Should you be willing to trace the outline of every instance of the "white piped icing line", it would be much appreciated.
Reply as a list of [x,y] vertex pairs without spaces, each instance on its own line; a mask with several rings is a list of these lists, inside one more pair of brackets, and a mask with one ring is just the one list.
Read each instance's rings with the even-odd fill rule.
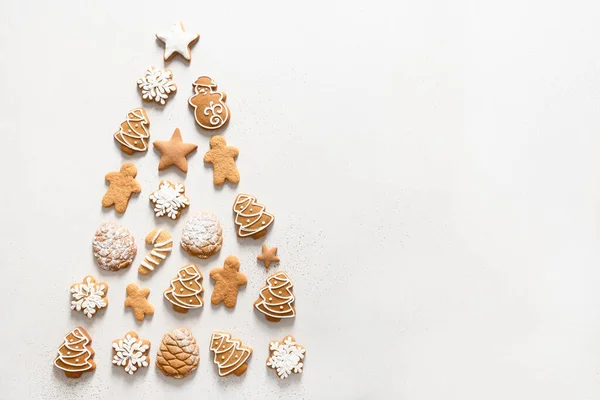
[[298,374],[302,373],[304,365],[303,362],[306,351],[304,347],[297,344],[292,336],[287,336],[282,343],[277,341],[271,342],[269,348],[271,353],[267,361],[266,365],[271,368],[276,370],[278,376],[283,380],[293,373]]
[[280,271],[267,278],[267,285],[262,288],[260,292],[259,297],[255,303],[255,308],[267,316],[277,320],[285,318],[292,318],[296,315],[294,307],[292,305],[295,301],[295,296],[292,291],[293,285],[286,272]]
[[107,307],[108,303],[106,298],[107,286],[103,283],[96,283],[95,279],[91,276],[86,276],[82,283],[75,284],[69,289],[72,296],[71,306],[71,310],[82,311],[88,318],[92,318],[99,309]]
[[189,98],[188,102],[194,109],[194,113],[195,119],[198,125],[205,129],[212,130],[220,128],[227,123],[230,115],[229,109],[225,102],[227,98],[225,94],[216,90],[217,86],[211,78],[206,76],[202,76],[197,79],[193,85],[195,94]]
[[172,80],[172,72],[167,69],[161,69],[153,67],[148,67],[144,76],[138,79],[137,83],[142,95],[142,99],[148,101],[154,101],[162,105],[165,105],[169,95],[177,90],[177,86]]
[[257,199],[253,196],[245,194],[239,194],[236,198],[233,208],[235,214],[235,222],[238,227],[238,236],[242,237],[253,236],[268,228],[274,221],[274,216],[266,211],[266,207],[261,204],[257,203]]
[[113,342],[112,346],[115,352],[112,363],[117,366],[124,366],[125,372],[131,375],[141,367],[149,367],[148,358],[145,353],[148,351],[150,346],[136,336],[132,336],[129,332],[125,338]]
[[147,244],[153,245],[153,249],[145,257],[138,269],[139,273],[143,274],[147,274],[155,270],[166,258],[168,254],[172,251],[173,241],[170,234],[162,229],[157,229],[152,231],[147,235],[145,240]]
[[164,297],[175,306],[184,309],[193,309],[203,307],[203,300],[201,296],[203,289],[201,282],[203,276],[194,264],[190,264],[180,268],[176,277],[171,282],[170,287],[164,293]]
[[211,339],[211,344],[210,348],[214,355],[213,361],[218,367],[219,376],[225,376],[232,373],[243,365],[252,353],[252,349],[242,345],[240,339],[232,338],[229,333],[221,332],[214,332]]
[[81,373],[95,369],[95,364],[92,359],[94,353],[92,349],[86,346],[92,342],[87,333],[82,327],[76,327],[63,338],[63,344],[58,348],[57,356],[54,361],[54,365],[58,368],[69,373]]
[[175,184],[163,179],[160,184],[158,190],[150,194],[149,198],[154,204],[154,210],[156,217],[167,215],[169,218],[174,219],[178,218],[181,210],[190,204],[189,200],[185,195],[185,188],[183,184],[179,183]]
[[147,140],[150,136],[147,126],[150,124],[146,113],[142,108],[137,108],[132,110],[128,113],[127,118],[121,125],[119,131],[114,134],[114,138],[122,145],[134,151],[140,151],[138,152],[146,151],[148,148]]

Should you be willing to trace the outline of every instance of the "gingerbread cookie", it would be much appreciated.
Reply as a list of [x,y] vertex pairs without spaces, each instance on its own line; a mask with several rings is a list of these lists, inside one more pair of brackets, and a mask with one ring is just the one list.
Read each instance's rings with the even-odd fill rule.
[[269,248],[268,248],[266,244],[262,244],[262,253],[257,256],[257,260],[263,261],[264,264],[266,269],[268,269],[271,263],[274,262],[279,262],[280,260],[278,256],[277,258],[277,247]]
[[252,348],[242,345],[241,340],[231,337],[231,334],[224,332],[214,332],[211,338],[211,342],[210,349],[214,354],[213,362],[218,366],[218,372],[221,377],[226,376],[232,373],[238,377],[245,373],[248,367],[247,362],[252,353]]
[[267,278],[267,284],[260,290],[259,298],[255,301],[254,305],[257,310],[263,313],[268,321],[277,322],[284,318],[292,318],[296,315],[294,306],[295,298],[293,291],[293,285],[286,272],[280,271]]
[[113,222],[103,222],[96,232],[92,245],[94,256],[100,268],[105,270],[116,271],[122,268],[129,267],[137,253],[137,249],[134,238],[126,228]]
[[109,172],[109,173],[105,175],[105,180],[109,182],[109,187],[102,200],[103,207],[110,207],[114,205],[117,212],[124,213],[127,207],[130,198],[133,193],[141,193],[141,185],[134,179],[137,174],[137,170],[134,164],[130,163],[126,163],[121,166],[120,171]]
[[84,372],[88,372],[95,369],[96,365],[93,359],[95,353],[91,346],[92,338],[83,327],[79,326],[68,333],[63,340],[62,345],[58,348],[58,353],[54,361],[54,365],[63,371],[68,378],[79,378]]
[[145,243],[154,246],[150,253],[146,255],[145,259],[141,263],[138,269],[138,272],[143,275],[147,275],[151,272],[163,262],[172,250],[173,242],[171,235],[166,231],[162,229],[154,229],[145,237]]
[[208,211],[202,211],[187,221],[182,232],[181,247],[190,254],[200,258],[205,259],[219,252],[222,246],[223,239],[222,234],[222,228],[219,221],[215,215]]
[[191,61],[191,57],[190,46],[194,44],[199,39],[199,35],[195,33],[186,32],[180,20],[168,30],[162,31],[156,34],[156,37],[165,44],[164,58],[165,62],[169,60],[177,53],[184,57],[188,62]]
[[210,145],[211,149],[204,155],[204,162],[213,164],[213,181],[215,185],[222,185],[227,180],[236,185],[240,180],[240,176],[234,159],[238,156],[239,152],[237,148],[232,146],[227,146],[225,139],[221,136],[215,136],[210,139]]
[[235,214],[235,223],[238,227],[237,233],[239,237],[250,237],[257,239],[263,236],[267,233],[267,229],[274,221],[274,216],[266,211],[266,207],[258,202],[254,196],[246,194],[238,194],[238,195],[233,206],[233,210]]
[[131,307],[134,313],[135,318],[139,321],[143,321],[146,315],[153,315],[154,311],[154,307],[152,305],[147,299],[150,292],[150,288],[145,288],[141,289],[134,283],[130,283],[126,289],[127,296],[124,303],[124,307]]
[[106,296],[108,289],[108,285],[103,282],[97,282],[93,276],[86,276],[81,283],[76,283],[70,286],[70,292],[73,299],[71,302],[71,309],[74,310],[83,312],[88,318],[92,318],[95,314],[97,310],[107,307],[108,303]]
[[188,329],[184,328],[178,328],[163,336],[157,355],[156,366],[164,375],[179,379],[188,375],[197,369],[199,361],[199,349],[196,339]]
[[226,124],[229,120],[230,115],[230,111],[226,103],[226,94],[222,92],[217,91],[217,86],[212,79],[206,76],[202,76],[197,79],[193,85],[195,94],[189,98],[188,102],[194,109],[195,120],[202,128],[212,130],[220,128]]
[[298,374],[302,373],[304,365],[303,362],[306,351],[304,347],[296,343],[294,337],[290,335],[287,335],[282,342],[275,341],[271,342],[269,346],[270,354],[266,363],[267,367],[276,370],[277,375],[282,379],[285,379],[293,373]]
[[124,367],[124,371],[132,376],[140,367],[148,367],[150,360],[149,353],[150,345],[150,341],[140,339],[136,332],[131,331],[126,334],[124,338],[113,341],[112,345],[113,349],[113,357],[112,361],[113,365]]
[[170,140],[168,141],[154,141],[154,146],[158,149],[161,154],[161,157],[159,163],[158,170],[163,170],[174,165],[182,171],[182,172],[187,173],[188,167],[187,156],[197,149],[197,145],[189,143],[183,143],[179,128],[176,128]]
[[232,308],[236,305],[239,286],[247,284],[247,277],[243,273],[239,272],[240,264],[239,259],[234,256],[228,256],[225,261],[223,268],[216,268],[210,271],[210,278],[215,281],[215,287],[212,294],[211,299],[212,304],[218,304],[223,302],[227,308]]
[[149,102],[153,101],[161,105],[165,105],[169,95],[177,90],[177,86],[172,80],[172,72],[167,69],[161,69],[153,67],[149,67],[146,71],[144,76],[138,79],[137,84],[141,91],[142,99]]
[[199,308],[203,306],[202,292],[204,290],[201,283],[203,276],[195,264],[190,264],[180,268],[176,277],[171,280],[170,287],[164,293],[164,297],[172,303],[174,311],[181,313],[186,313],[191,309]]
[[127,154],[132,155],[136,152],[143,152],[148,150],[148,141],[150,134],[148,130],[149,124],[148,116],[143,108],[135,108],[128,113],[125,121],[121,123],[119,130],[114,134],[114,138],[120,145],[121,150]]
[[150,194],[149,198],[152,203],[154,203],[154,210],[156,217],[167,215],[170,219],[176,219],[180,217],[182,210],[190,204],[189,198],[185,197],[185,186],[180,183],[175,184],[167,180],[163,180],[156,191]]

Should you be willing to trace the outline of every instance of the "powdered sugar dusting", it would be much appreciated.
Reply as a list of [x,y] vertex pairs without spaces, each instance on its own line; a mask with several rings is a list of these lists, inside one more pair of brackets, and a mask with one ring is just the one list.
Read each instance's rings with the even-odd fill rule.
[[197,214],[189,220],[186,223],[182,233],[182,240],[181,245],[185,250],[202,258],[205,258],[219,251],[222,243],[222,228],[218,219],[212,212],[204,211]]
[[134,238],[128,229],[114,222],[103,222],[96,232],[93,242],[93,253],[99,265],[102,269],[115,271],[130,266],[137,253],[137,249]]

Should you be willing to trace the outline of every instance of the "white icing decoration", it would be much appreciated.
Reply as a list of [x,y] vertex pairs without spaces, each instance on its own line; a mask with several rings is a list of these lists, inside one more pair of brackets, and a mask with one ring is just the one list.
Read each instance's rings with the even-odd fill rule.
[[303,361],[305,354],[305,349],[292,340],[288,335],[282,343],[276,341],[270,343],[270,349],[272,353],[268,359],[266,365],[276,370],[279,377],[283,379],[287,378],[292,372],[297,374],[303,371]]
[[71,288],[70,291],[74,300],[71,303],[71,310],[82,311],[90,318],[95,314],[97,310],[106,307],[107,303],[103,298],[105,295],[105,285],[100,285],[92,281],[91,277],[87,277],[86,282],[78,284]]
[[117,342],[113,342],[113,347],[116,353],[113,357],[112,363],[118,366],[125,366],[125,371],[131,375],[140,367],[146,367],[149,365],[147,361],[147,356],[142,353],[146,352],[149,348],[149,345],[145,344],[141,339],[137,339],[128,334],[125,339],[121,339]]
[[172,184],[164,179],[160,184],[159,189],[151,194],[149,198],[154,204],[154,211],[156,216],[159,217],[165,215],[173,219],[176,219],[181,209],[185,208],[189,204],[189,199],[184,195],[185,189],[182,183]]
[[191,56],[189,46],[200,37],[195,33],[191,33],[184,31],[181,21],[177,23],[172,25],[168,31],[163,31],[156,34],[156,37],[165,43],[164,60],[168,60],[175,52],[183,56],[186,60],[191,61]]
[[138,86],[141,90],[143,100],[154,101],[163,105],[164,105],[170,93],[174,92],[178,89],[172,80],[172,74],[170,70],[164,70],[153,67],[149,67],[146,71],[145,75],[137,81]]
[[[163,232],[170,237],[170,235],[166,232],[161,229],[158,229],[151,242],[153,248],[149,254],[145,258],[140,264],[152,272],[166,257],[172,250],[172,244],[173,240],[170,238],[161,242],[157,242],[158,238]],[[157,260],[149,255],[155,256],[159,260]]]
[[[129,128],[126,133],[121,124],[119,131],[114,134],[114,138],[121,144],[135,151],[146,151],[148,147],[146,139],[150,138],[150,134],[147,128],[148,122],[147,117],[144,110],[140,108],[137,108],[130,111],[125,122]],[[134,139],[141,139],[142,146],[134,146],[125,140],[126,137]],[[132,122],[142,122],[142,130],[140,133],[130,126]],[[138,144],[137,140],[133,144]],[[133,125],[137,128],[138,124]]]
[[[212,334],[211,343],[211,349],[214,353],[213,361],[218,367],[219,376],[225,376],[233,372],[245,363],[251,354],[253,352],[249,348],[242,346],[241,341],[238,339],[232,338],[229,333],[217,332]],[[231,352],[227,358],[221,354]],[[236,367],[230,370],[226,370],[232,367]],[[221,360],[219,360],[219,355]]]
[[[291,305],[295,301],[295,297],[292,291],[293,285],[285,272],[281,271],[267,278],[267,286],[263,287],[259,295],[259,301],[255,304],[255,308],[265,314],[273,318],[290,318],[295,317],[295,310]],[[288,295],[282,295],[280,288],[285,289]],[[265,291],[269,294],[269,300],[266,300]],[[277,295],[275,292],[277,289]]]
[[[223,93],[216,90],[217,86],[211,78],[204,76],[198,78],[196,82],[193,85],[195,91],[195,95],[191,96],[188,101],[189,104],[194,107],[195,112],[194,114],[197,124],[201,126],[202,128],[211,130],[220,128],[226,123],[229,118],[229,110],[225,103],[224,97]],[[218,101],[216,104],[213,100],[203,101],[201,96],[211,96],[211,98],[215,98],[214,94],[218,96]],[[209,117],[208,120],[209,125],[206,124],[199,119],[198,115],[200,110],[202,115]],[[206,82],[196,83],[203,80],[203,78],[211,83]]]
[[[274,219],[273,215],[265,211],[265,207],[257,202],[257,199],[253,196],[243,194],[239,194],[236,199],[236,202],[233,209],[236,214],[235,221],[236,225],[238,225],[238,235],[241,237],[245,237],[254,235],[268,228],[273,223]],[[252,228],[251,226],[265,217],[268,221],[263,220],[260,226]],[[259,208],[254,212],[251,206]]]
[[[203,301],[200,295],[202,294],[203,288],[199,281],[203,278],[201,274],[192,263],[179,269],[178,276],[171,281],[170,288],[164,292],[164,297],[173,304],[181,308],[190,309],[198,308],[203,306]],[[176,293],[175,283],[179,282],[183,288],[186,288],[192,292],[186,294]],[[195,298],[198,304],[191,305],[184,302],[188,297],[193,297],[187,302],[192,304]],[[198,284],[198,289],[190,289],[189,286],[193,286],[194,281]]]
[[[84,372],[93,369],[93,365],[89,360],[93,353],[85,347],[90,341],[81,331],[79,327],[77,327],[64,337],[63,344],[59,347],[57,356],[53,364],[60,369],[67,372]],[[73,335],[77,339],[75,342],[71,339],[67,340],[68,335]],[[62,355],[61,350],[65,348],[69,350],[66,355]],[[70,368],[59,365],[59,361],[69,366],[78,368]],[[79,346],[72,347],[75,344],[82,344],[81,350],[78,350]],[[81,356],[85,354],[85,357],[82,362],[79,361]]]

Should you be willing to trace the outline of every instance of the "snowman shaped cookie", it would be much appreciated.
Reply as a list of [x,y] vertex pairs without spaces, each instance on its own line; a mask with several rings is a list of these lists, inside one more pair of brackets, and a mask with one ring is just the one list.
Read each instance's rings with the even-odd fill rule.
[[228,122],[230,114],[230,110],[226,104],[226,94],[222,92],[217,91],[217,86],[211,78],[206,76],[202,76],[197,79],[193,85],[195,93],[188,101],[190,105],[194,108],[195,120],[204,129],[212,130],[220,128]]

